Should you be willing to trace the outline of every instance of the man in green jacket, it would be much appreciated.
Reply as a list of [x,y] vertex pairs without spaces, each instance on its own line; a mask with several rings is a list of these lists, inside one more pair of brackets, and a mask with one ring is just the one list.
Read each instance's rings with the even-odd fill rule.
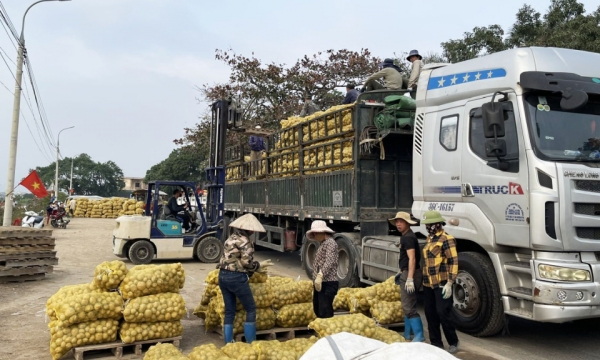
[[[369,91],[383,89],[389,89],[396,90],[406,88],[405,81],[406,81],[403,77],[400,68],[394,64],[393,59],[387,58],[379,65],[383,68],[376,73],[372,75],[366,80],[365,85],[366,91]],[[384,85],[378,82],[379,79],[383,79]]]

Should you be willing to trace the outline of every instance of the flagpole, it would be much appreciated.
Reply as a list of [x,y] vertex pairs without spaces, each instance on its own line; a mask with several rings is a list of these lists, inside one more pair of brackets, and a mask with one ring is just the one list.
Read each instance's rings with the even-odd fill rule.
[[71,195],[72,188],[73,172],[73,159],[72,157],[71,170],[70,180],[69,191],[69,195]]

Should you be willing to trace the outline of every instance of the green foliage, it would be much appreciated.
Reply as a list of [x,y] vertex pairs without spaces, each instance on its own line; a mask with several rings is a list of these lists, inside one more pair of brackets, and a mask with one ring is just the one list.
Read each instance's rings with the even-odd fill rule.
[[208,156],[207,147],[200,149],[189,146],[185,146],[172,151],[168,158],[153,166],[146,172],[145,182],[160,180],[171,180],[197,182],[205,180],[205,173],[204,169],[207,165],[206,161]]
[[[111,160],[103,163],[93,161],[89,155],[85,154],[81,154],[73,159],[73,184],[74,194],[79,195],[96,195],[106,197],[114,196],[124,187],[123,172],[119,166]],[[63,160],[59,161],[58,184],[58,189],[68,189],[71,169],[71,158],[66,158]],[[54,182],[56,162],[44,167],[36,167],[36,170],[46,187]]]

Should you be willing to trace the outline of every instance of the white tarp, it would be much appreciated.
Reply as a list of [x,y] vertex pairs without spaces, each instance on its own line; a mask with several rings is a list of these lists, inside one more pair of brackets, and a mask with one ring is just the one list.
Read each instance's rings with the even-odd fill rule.
[[443,350],[425,343],[396,343],[389,345],[382,342],[346,332],[343,332],[318,340],[299,360],[382,360],[386,359],[403,360],[452,360],[457,358]]

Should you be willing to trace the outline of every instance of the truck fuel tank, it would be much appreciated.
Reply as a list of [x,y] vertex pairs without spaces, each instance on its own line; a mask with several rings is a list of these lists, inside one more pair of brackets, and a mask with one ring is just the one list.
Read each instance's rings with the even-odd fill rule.
[[375,282],[382,282],[398,274],[399,248],[394,244],[400,240],[400,236],[383,235],[381,236],[367,236],[363,238],[362,247],[361,280],[365,280]]

